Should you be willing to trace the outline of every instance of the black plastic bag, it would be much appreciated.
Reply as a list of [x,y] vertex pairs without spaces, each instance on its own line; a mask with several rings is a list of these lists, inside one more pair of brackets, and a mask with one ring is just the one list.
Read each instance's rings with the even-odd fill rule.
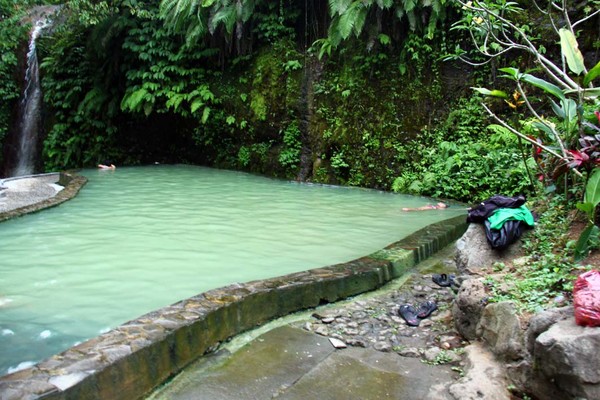
[[490,228],[490,223],[487,219],[484,221],[486,236],[488,241],[492,248],[498,250],[503,250],[511,244],[518,240],[522,233],[522,221],[514,220],[507,220],[499,230]]

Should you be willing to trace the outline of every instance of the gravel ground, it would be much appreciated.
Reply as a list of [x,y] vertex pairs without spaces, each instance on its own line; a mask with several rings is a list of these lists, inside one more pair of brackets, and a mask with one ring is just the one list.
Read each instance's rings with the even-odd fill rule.
[[[462,349],[466,344],[455,330],[452,322],[451,307],[455,294],[452,288],[438,286],[432,280],[433,273],[454,273],[455,269],[453,261],[445,260],[429,267],[422,268],[418,273],[411,274],[406,281],[393,283],[392,287],[370,296],[366,296],[329,307],[319,308],[312,316],[311,320],[295,323],[307,330],[328,337],[338,339],[347,345],[373,349],[384,352],[395,352],[403,357],[421,358],[424,362],[434,364],[459,364],[462,359]],[[419,327],[409,326],[398,312],[401,305],[410,304],[416,307],[426,301],[434,301],[439,308],[428,317],[420,320]]]

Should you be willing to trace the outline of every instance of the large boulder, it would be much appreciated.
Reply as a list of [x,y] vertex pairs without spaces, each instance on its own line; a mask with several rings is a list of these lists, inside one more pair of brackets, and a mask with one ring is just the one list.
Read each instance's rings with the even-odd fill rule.
[[456,243],[456,264],[460,274],[478,274],[480,270],[491,266],[496,262],[505,262],[517,257],[521,254],[521,244],[520,240],[501,251],[492,249],[486,239],[485,228],[483,224],[470,223],[466,232],[463,235]]
[[487,302],[487,294],[483,283],[477,279],[469,279],[462,282],[454,302],[452,312],[456,329],[466,340],[473,340],[477,338],[476,330],[482,313]]
[[519,320],[514,303],[506,301],[487,305],[483,311],[476,331],[476,335],[484,340],[490,347],[492,351],[500,360],[509,361],[516,361],[525,358],[524,333]]
[[558,321],[566,319],[574,315],[574,310],[573,306],[567,306],[565,307],[557,308],[545,310],[534,315],[530,318],[526,334],[526,346],[529,353],[533,355],[535,342],[538,336],[547,330]]
[[600,342],[600,328],[581,327],[575,324],[574,316],[560,321],[551,326],[548,330],[540,334],[535,341],[533,359],[536,374],[539,379],[537,385],[533,388],[536,393],[544,393],[542,398],[571,399],[600,399]]
[[[500,365],[491,352],[480,343],[476,342],[465,347],[466,359],[466,375],[454,384],[450,386],[448,390],[453,398],[457,400],[509,400],[511,397],[507,390],[508,385],[501,363]],[[440,397],[429,397],[437,399]]]

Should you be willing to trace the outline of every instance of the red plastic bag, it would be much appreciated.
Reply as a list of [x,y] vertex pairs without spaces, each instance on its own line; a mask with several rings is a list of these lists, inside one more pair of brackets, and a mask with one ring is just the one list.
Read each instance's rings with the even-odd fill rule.
[[575,319],[577,324],[583,326],[592,326],[590,327],[600,326],[600,272],[596,270],[591,270],[580,275],[575,282],[573,291],[574,299]]

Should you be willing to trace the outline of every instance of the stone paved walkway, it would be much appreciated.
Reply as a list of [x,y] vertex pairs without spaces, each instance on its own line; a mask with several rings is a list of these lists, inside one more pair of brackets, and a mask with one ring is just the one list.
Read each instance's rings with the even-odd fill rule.
[[[422,265],[419,270],[405,279],[395,281],[382,290],[346,301],[322,307],[273,328],[266,327],[261,334],[239,348],[229,351],[227,344],[215,354],[199,361],[151,396],[151,400],[198,400],[269,399],[301,400],[316,399],[396,399],[411,400],[434,399],[454,399],[449,393],[449,387],[462,376],[464,344],[453,329],[449,307],[454,296],[452,289],[439,287],[430,280],[432,272],[442,270],[451,272],[452,264],[438,260]],[[423,319],[419,327],[409,327],[398,314],[399,304],[417,304],[426,300],[435,300],[440,308],[429,318]]]

